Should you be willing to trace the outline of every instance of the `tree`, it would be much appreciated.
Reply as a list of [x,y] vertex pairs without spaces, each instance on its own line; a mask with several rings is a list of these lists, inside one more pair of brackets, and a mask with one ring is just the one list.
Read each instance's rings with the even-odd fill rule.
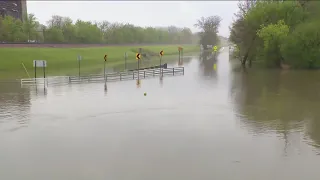
[[290,35],[286,37],[284,42],[283,42],[280,50],[287,64],[294,68],[302,68],[309,69],[320,68],[320,24],[318,20],[314,20],[309,22],[303,23],[296,27],[294,31]]
[[[261,26],[266,27],[264,32],[268,31],[269,32],[277,33],[280,26],[272,26],[268,27],[268,25],[277,24],[281,20],[289,29],[288,37],[296,26],[304,22],[309,16],[306,8],[301,5],[298,1],[257,1],[248,8],[243,7],[243,5],[239,4],[240,10],[236,15],[237,18],[230,28],[231,31],[229,39],[235,44],[239,47],[239,52],[241,60],[244,66],[249,58],[249,65],[251,65],[251,62],[257,60],[263,60],[268,67],[272,64],[276,67],[280,67],[279,65],[280,61],[276,61],[276,65],[269,63],[277,59],[281,59],[283,58],[280,52],[280,42],[273,44],[274,48],[268,48],[268,51],[266,51],[265,43],[268,39],[266,34],[258,36],[257,32],[260,30]],[[277,57],[272,57],[273,60],[270,60],[270,54]]]
[[266,65],[270,67],[281,67],[281,63],[283,63],[283,58],[280,52],[280,48],[279,48],[282,44],[282,43],[288,35],[289,33],[289,26],[285,24],[283,20],[279,20],[277,24],[271,24],[267,26],[262,25],[260,30],[258,30],[257,34],[259,38],[263,40],[264,44],[263,48],[265,57],[264,57]]
[[153,27],[140,27],[127,23],[107,22],[109,21],[95,22],[79,20],[73,22],[71,18],[57,15],[53,15],[50,20],[48,20],[46,25],[41,25],[33,14],[30,14],[25,17],[23,22],[15,19],[10,16],[6,16],[5,18],[0,18],[0,41],[13,42],[28,42],[28,40],[35,40],[47,43],[97,43],[114,44],[137,43],[155,43],[178,44],[182,43],[187,44],[196,43],[197,39],[197,34],[193,34],[190,29],[185,27],[183,28],[172,26],[159,28]]
[[37,39],[38,34],[37,31],[36,31],[39,26],[39,23],[37,21],[35,16],[33,15],[35,14],[29,14],[25,16],[24,15],[23,27],[23,31],[27,34],[28,40],[32,40]]
[[222,20],[219,16],[211,16],[207,17],[201,17],[197,22],[194,26],[201,29],[200,36],[200,44],[204,46],[206,49],[207,45],[212,45],[217,44],[219,43],[219,39],[217,33],[218,33],[218,29]]
[[25,41],[27,40],[27,36],[24,34],[23,29],[23,23],[19,20],[17,20],[10,16],[5,16],[5,18],[1,19],[1,33],[2,31],[1,37],[1,41],[10,42],[14,42]]
[[52,27],[46,30],[45,31],[45,42],[47,43],[51,42],[49,43],[62,43],[64,42],[63,31],[57,27]]

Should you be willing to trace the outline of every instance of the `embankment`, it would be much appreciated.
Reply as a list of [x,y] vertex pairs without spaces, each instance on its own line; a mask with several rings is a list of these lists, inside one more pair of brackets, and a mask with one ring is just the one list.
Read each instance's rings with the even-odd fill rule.
[[[25,78],[27,75],[22,65],[22,62],[29,72],[33,72],[33,60],[46,60],[48,66],[47,71],[48,75],[65,75],[76,74],[78,70],[78,64],[77,57],[78,55],[82,56],[81,67],[81,72],[92,72],[102,68],[104,62],[103,58],[106,53],[108,57],[107,62],[107,67],[119,65],[124,63],[124,54],[127,53],[127,61],[128,63],[136,61],[135,56],[141,47],[142,51],[153,56],[163,50],[164,52],[164,57],[178,55],[178,49],[179,45],[150,45],[146,46],[144,45],[128,46],[124,45],[112,46],[107,46],[104,44],[40,44],[0,44],[0,79]],[[195,45],[182,45],[184,53],[197,52],[199,51],[199,46]],[[154,57],[153,59],[158,59],[158,57]]]

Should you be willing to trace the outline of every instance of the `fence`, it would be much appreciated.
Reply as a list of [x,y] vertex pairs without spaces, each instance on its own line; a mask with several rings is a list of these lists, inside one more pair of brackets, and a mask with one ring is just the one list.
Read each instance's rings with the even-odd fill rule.
[[174,67],[176,68],[172,68],[160,69],[161,68],[154,69],[134,70],[118,72],[113,73],[99,74],[93,74],[86,76],[59,76],[44,78],[35,78],[21,79],[21,86],[35,86],[39,85],[46,86],[61,84],[65,84],[85,82],[99,82],[122,81],[127,80],[144,79],[162,75],[163,76],[167,76],[184,75],[184,67]]
[[57,84],[65,84],[69,83],[69,76],[53,76],[55,77],[41,78],[35,78],[21,79],[20,81],[22,86],[42,85],[47,86]]

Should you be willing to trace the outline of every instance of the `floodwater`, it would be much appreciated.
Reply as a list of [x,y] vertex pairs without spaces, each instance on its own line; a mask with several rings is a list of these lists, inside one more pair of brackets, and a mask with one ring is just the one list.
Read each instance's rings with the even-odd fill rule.
[[185,63],[185,76],[164,77],[162,81],[158,78],[146,79],[141,80],[141,87],[137,88],[135,81],[112,82],[107,84],[107,91],[103,84],[77,84],[48,87],[47,92],[42,89],[20,88],[19,84],[1,84],[0,91],[0,179],[7,180],[123,180],[210,180],[214,179],[233,180],[299,180],[303,179],[314,180],[320,179],[320,72],[310,71],[242,70],[233,65],[228,59],[228,51],[226,47],[217,58],[217,69],[212,68],[215,60],[206,60],[202,61],[195,57]]

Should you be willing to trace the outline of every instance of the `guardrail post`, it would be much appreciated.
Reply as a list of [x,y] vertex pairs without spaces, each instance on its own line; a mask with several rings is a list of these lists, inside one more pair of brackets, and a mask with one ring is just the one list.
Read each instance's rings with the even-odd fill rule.
[[121,73],[120,74],[120,82],[122,80]]
[[153,76],[155,76],[155,69],[153,69]]
[[173,76],[174,74],[175,68],[173,68]]
[[182,67],[183,69],[183,76],[184,74],[184,67]]
[[133,75],[133,79],[135,79],[134,76],[134,70],[132,71]]
[[145,77],[146,72],[144,70],[144,79]]

